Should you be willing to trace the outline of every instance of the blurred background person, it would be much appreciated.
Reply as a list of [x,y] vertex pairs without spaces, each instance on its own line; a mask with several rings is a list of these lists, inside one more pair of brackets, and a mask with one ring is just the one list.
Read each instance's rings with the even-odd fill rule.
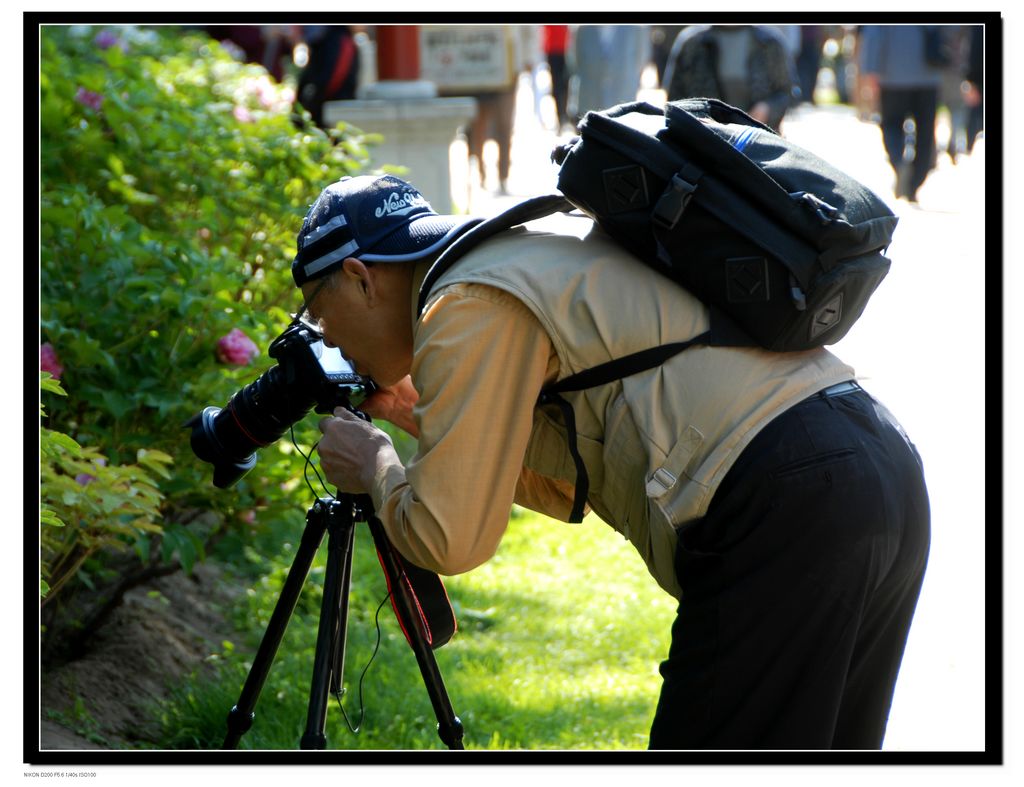
[[858,78],[857,53],[859,26],[853,25],[830,25],[822,27],[822,67],[830,67],[833,73],[838,100],[841,104],[856,105],[857,82]]
[[563,126],[573,124],[568,112],[568,94],[570,74],[568,68],[568,50],[570,42],[570,30],[568,25],[543,25],[541,29],[541,48],[547,64],[551,80],[551,94],[554,101],[556,118],[556,131],[560,133]]
[[772,25],[768,26],[779,32],[789,55],[795,60],[801,49],[801,25]]
[[745,111],[754,118],[776,130],[780,130],[785,113],[798,99],[799,89],[796,84],[795,63],[780,32],[773,27],[756,25],[696,25],[684,29],[677,37],[667,63],[664,87],[669,101],[692,97],[718,98]]
[[353,27],[345,25],[302,26],[301,37],[308,50],[308,61],[299,76],[295,101],[309,112],[317,125],[324,128],[323,111],[324,102],[355,99],[359,78],[360,66],[360,55],[356,42]]
[[953,163],[957,162],[958,155],[966,151],[967,121],[967,106],[962,88],[965,78],[967,66],[969,26],[964,25],[955,25],[948,28],[946,32],[949,62],[941,68],[942,74],[938,102],[940,107],[945,106],[949,116],[949,135],[944,151]]
[[984,25],[973,25],[969,28],[965,75],[962,91],[967,109],[966,134],[966,152],[970,154],[978,137],[984,130],[983,115],[984,35]]
[[[815,103],[814,93],[822,60],[822,54],[825,37],[824,27],[817,25],[800,25],[799,29],[800,41],[795,60],[795,65],[801,101],[813,104]],[[844,79],[843,73],[836,73],[836,85],[838,92]]]
[[575,99],[571,117],[578,120],[589,111],[606,109],[621,103],[635,101],[640,88],[642,72],[650,61],[650,33],[647,25],[581,25],[574,33],[573,79]]
[[655,67],[659,87],[663,87],[665,71],[670,53],[676,38],[686,25],[651,25],[650,29],[651,49],[651,59]]
[[260,64],[280,83],[284,80],[287,67],[292,59],[292,50],[298,36],[298,27],[289,25],[214,25],[202,27],[215,40],[232,44],[244,53],[245,62]]
[[862,85],[877,106],[885,150],[896,177],[894,188],[895,197],[917,202],[917,192],[934,166],[936,150],[935,125],[937,105],[943,69],[949,63],[942,60],[943,31],[937,26],[903,25],[866,25],[861,28],[859,53]]
[[511,143],[516,107],[516,96],[520,73],[532,71],[534,59],[540,51],[538,27],[534,25],[505,25],[504,30],[510,59],[507,70],[508,82],[504,85],[483,91],[465,93],[477,101],[476,116],[465,131],[469,158],[476,159],[481,185],[486,181],[486,170],[483,149],[487,140],[492,139],[497,145],[498,195],[508,195]]

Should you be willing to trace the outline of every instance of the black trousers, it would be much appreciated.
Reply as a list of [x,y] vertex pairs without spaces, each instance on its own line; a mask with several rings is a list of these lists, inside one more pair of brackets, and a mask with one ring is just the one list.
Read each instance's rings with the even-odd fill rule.
[[[936,152],[935,129],[938,93],[935,87],[912,88],[893,88],[882,86],[880,93],[880,112],[883,141],[890,163],[899,176],[902,168],[907,168],[905,193],[896,196],[915,197],[917,191],[925,181],[935,162]],[[906,162],[904,152],[907,146],[907,134],[903,128],[907,117],[913,118],[915,130],[914,135],[914,157]]]
[[546,56],[552,81],[552,94],[556,107],[556,113],[560,131],[563,125],[571,122],[568,116],[567,103],[568,97],[569,73],[565,55],[561,53],[551,53]]
[[753,440],[723,481],[704,518],[681,528],[675,566],[683,591],[668,656],[660,667],[664,682],[651,731],[650,747],[659,749],[880,749],[900,663],[926,566],[930,535],[929,504],[919,455],[891,415],[863,390],[841,396],[814,395],[775,419]]

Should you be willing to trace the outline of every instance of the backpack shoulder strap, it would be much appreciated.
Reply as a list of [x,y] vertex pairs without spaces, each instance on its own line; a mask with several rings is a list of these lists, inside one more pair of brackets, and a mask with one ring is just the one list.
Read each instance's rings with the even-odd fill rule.
[[571,375],[543,389],[537,401],[538,405],[554,404],[561,412],[567,432],[567,442],[576,473],[573,505],[568,521],[573,524],[582,521],[589,491],[589,478],[584,461],[578,449],[574,410],[571,405],[561,394],[581,391],[609,383],[658,366],[692,345],[707,343],[712,334],[708,331],[688,341],[663,345],[629,355]]
[[708,330],[688,340],[657,346],[628,355],[573,374],[544,388],[538,398],[537,405],[555,405],[561,413],[566,427],[568,447],[576,472],[573,506],[568,522],[581,523],[589,490],[589,476],[578,449],[574,410],[562,394],[578,392],[610,383],[659,366],[690,347],[698,345],[713,346],[757,346],[725,314],[713,306],[709,306],[710,324]]
[[515,226],[559,212],[573,211],[576,207],[560,194],[552,194],[526,200],[499,214],[478,224],[461,236],[442,253],[430,268],[420,288],[417,305],[417,317],[422,313],[430,292],[439,279],[463,256],[481,243],[499,233]]

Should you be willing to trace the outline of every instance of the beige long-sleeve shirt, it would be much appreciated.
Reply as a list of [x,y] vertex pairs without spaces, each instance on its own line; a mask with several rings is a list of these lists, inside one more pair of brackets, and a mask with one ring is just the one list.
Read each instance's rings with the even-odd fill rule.
[[420,397],[413,414],[419,431],[419,450],[407,467],[392,465],[379,475],[370,494],[391,541],[410,560],[437,573],[452,574],[468,571],[492,557],[504,533],[513,501],[563,520],[570,515],[573,488],[525,470],[522,463],[531,431],[536,397],[544,384],[557,376],[558,361],[549,338],[532,313],[516,297],[487,285],[461,284],[449,288],[424,316],[415,336],[415,357],[411,377]]

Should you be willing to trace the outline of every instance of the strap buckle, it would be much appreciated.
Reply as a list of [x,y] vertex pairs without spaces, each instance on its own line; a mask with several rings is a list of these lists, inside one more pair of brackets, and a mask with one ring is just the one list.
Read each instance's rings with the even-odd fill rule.
[[682,216],[694,193],[697,185],[684,180],[680,175],[675,174],[656,204],[652,213],[652,221],[659,226],[668,230],[673,229]]

